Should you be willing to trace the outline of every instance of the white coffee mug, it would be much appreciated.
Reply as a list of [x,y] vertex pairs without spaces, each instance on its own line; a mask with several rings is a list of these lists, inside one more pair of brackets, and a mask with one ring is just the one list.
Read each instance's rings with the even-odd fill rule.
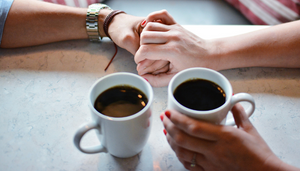
[[[193,118],[206,121],[211,123],[225,125],[235,125],[235,122],[233,118],[226,121],[227,116],[229,112],[236,103],[244,101],[248,102],[251,104],[249,109],[245,110],[248,117],[250,117],[253,113],[255,108],[255,104],[254,100],[252,96],[246,93],[240,93],[233,95],[232,87],[230,83],[227,78],[220,73],[216,71],[205,68],[198,67],[186,69],[178,73],[173,77],[169,83],[168,88],[168,104],[167,109],[174,109]],[[225,92],[226,96],[225,103],[219,107],[214,109],[205,111],[195,110],[186,107],[182,105],[175,99],[173,94],[176,88],[182,83],[191,79],[202,79],[211,81],[215,83],[221,87]]]
[[[119,72],[105,76],[98,80],[91,88],[89,92],[89,101],[88,105],[90,109],[92,117],[92,121],[84,124],[79,128],[75,134],[74,139],[74,143],[77,148],[81,151],[85,153],[90,153],[107,152],[114,156],[118,157],[123,158],[131,157],[141,152],[147,141],[150,133],[151,125],[151,107],[153,99],[153,90],[150,84],[143,78],[135,74],[123,72]],[[142,91],[148,98],[148,102],[144,108],[138,112],[132,115],[125,117],[111,117],[104,115],[97,111],[94,107],[94,103],[99,94],[108,89],[118,85],[128,85],[136,88]],[[101,144],[93,147],[82,147],[80,142],[85,133],[93,129],[98,130],[97,134]]]

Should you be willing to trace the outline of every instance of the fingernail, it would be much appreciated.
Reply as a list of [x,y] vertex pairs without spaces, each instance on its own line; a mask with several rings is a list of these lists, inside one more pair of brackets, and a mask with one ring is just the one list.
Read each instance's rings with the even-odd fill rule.
[[149,82],[148,79],[147,79],[143,77],[147,82]]
[[165,111],[165,115],[170,119],[170,115],[171,115],[170,111]]
[[141,24],[142,27],[144,27],[146,23],[146,20],[143,20]]
[[163,115],[162,113],[160,116],[161,121],[163,121],[164,116]]
[[166,136],[167,132],[167,131],[164,129],[163,131]]

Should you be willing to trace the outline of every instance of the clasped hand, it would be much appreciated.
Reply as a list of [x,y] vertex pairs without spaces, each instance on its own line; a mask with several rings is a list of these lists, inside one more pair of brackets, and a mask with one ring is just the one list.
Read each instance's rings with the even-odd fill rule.
[[137,73],[147,79],[152,86],[157,87],[166,86],[174,75],[180,71],[192,67],[205,67],[215,69],[217,69],[217,61],[212,61],[209,49],[211,49],[209,41],[204,40],[183,28],[181,25],[177,24],[170,14],[165,10],[151,13],[146,19],[146,23],[142,25],[143,29],[140,35],[140,46],[135,55],[135,61],[137,64]]
[[142,22],[144,18],[132,16],[127,14],[120,14],[115,17],[109,28],[109,33],[113,41],[119,46],[125,49],[136,56],[134,59],[137,65],[138,74],[147,79],[152,86],[157,87],[166,86],[174,75],[180,71],[192,67],[205,67],[214,69],[218,69],[217,65],[217,61],[210,52],[213,47],[209,41],[202,39],[185,29],[180,25],[176,23],[172,16],[165,10],[154,12],[146,17],[145,22]]

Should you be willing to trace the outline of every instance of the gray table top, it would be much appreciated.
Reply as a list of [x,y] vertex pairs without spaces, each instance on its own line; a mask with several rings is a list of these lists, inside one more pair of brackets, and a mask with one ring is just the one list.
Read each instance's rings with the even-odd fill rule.
[[[0,170],[110,170],[114,171],[123,170],[139,170],[146,171],[153,170],[157,171],[164,170],[176,171],[185,170],[169,146],[163,133],[163,126],[158,115],[166,108],[167,92],[167,87],[154,88],[153,119],[152,128],[148,143],[140,154],[131,158],[125,159],[116,158],[107,153],[95,154],[91,155],[82,153],[73,146],[73,137],[76,130],[82,123],[87,122],[91,119],[87,103],[87,96],[90,86],[99,78],[105,75],[116,72],[129,72],[136,73],[136,65],[131,54],[125,50],[120,48],[118,54],[106,73],[104,69],[114,52],[114,47],[111,41],[105,40],[101,43],[92,43],[87,40],[80,40],[76,41],[68,41],[33,47],[13,49],[0,49]],[[268,68],[241,68],[221,71],[229,80],[233,87],[234,93],[246,92],[252,95],[256,102],[256,111],[250,119],[274,152],[284,161],[295,166],[299,167],[300,150],[298,146],[300,141],[300,69]],[[265,28],[261,26],[195,26],[184,26],[196,34],[207,39],[228,36]],[[93,145],[99,143],[94,132],[90,131],[84,138],[83,145]]]

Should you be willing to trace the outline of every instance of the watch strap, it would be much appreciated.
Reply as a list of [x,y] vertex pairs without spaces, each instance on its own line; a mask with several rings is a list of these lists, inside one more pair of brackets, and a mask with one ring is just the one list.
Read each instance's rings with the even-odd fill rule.
[[98,16],[101,9],[111,9],[110,7],[105,4],[95,3],[97,4],[93,4],[89,5],[87,12],[86,19],[86,30],[88,35],[88,39],[89,37],[90,41],[93,41],[98,42],[102,40],[102,38],[99,33]]

